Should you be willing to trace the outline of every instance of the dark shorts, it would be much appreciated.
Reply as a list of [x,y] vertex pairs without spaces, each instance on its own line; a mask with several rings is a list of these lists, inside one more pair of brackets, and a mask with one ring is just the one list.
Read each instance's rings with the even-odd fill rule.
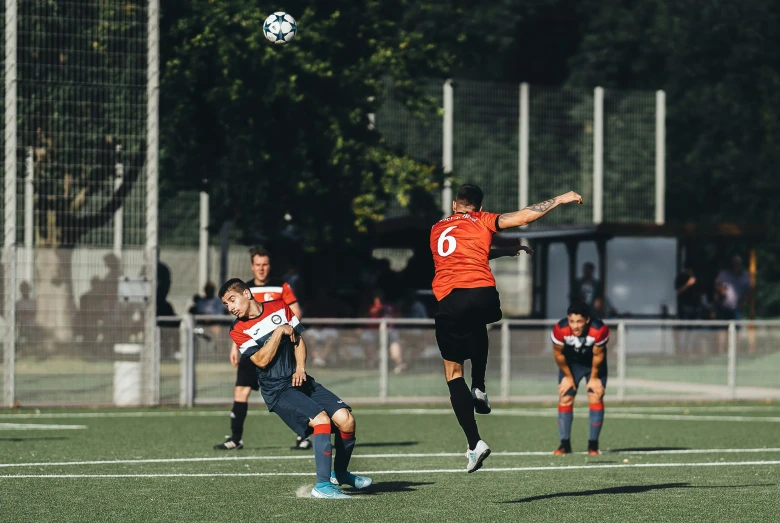
[[[575,364],[569,364],[569,368],[573,376],[575,386],[579,387],[580,381],[584,378],[587,382],[590,378],[592,367],[590,366]],[[608,372],[606,358],[599,368],[598,377],[602,383],[603,386],[606,390]],[[578,390],[571,389],[564,395],[571,396],[575,396]],[[558,383],[560,384],[564,376],[563,371],[559,369]]]
[[439,302],[439,309],[435,317],[435,330],[437,342],[443,359],[459,363],[471,358],[473,354],[488,351],[488,338],[486,325],[500,320],[502,316],[499,295],[495,287],[482,287],[470,289],[455,289]]
[[314,418],[323,411],[330,417],[337,411],[343,408],[348,408],[351,412],[351,407],[334,394],[310,377],[300,387],[291,387],[283,391],[270,411],[275,413],[297,434],[302,437],[310,435],[313,430],[309,425],[310,420]]
[[252,362],[250,358],[240,358],[237,373],[237,377],[235,386],[240,387],[250,387],[255,391],[259,390],[259,385],[257,371],[257,366]]

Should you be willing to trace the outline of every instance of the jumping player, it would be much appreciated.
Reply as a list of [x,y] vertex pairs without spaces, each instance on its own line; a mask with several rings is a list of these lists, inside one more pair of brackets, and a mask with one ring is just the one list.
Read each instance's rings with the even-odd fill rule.
[[[255,366],[249,360],[242,360],[237,346],[233,342],[230,353],[230,363],[238,369],[234,391],[234,403],[230,414],[231,426],[231,435],[227,437],[224,442],[213,446],[217,450],[239,450],[243,448],[243,429],[248,410],[248,400],[252,390],[259,390],[257,382]],[[300,320],[301,316],[301,310],[296,297],[290,286],[286,282],[272,278],[270,274],[271,268],[269,252],[262,248],[257,248],[250,251],[251,268],[254,278],[246,282],[256,302],[263,302],[281,299],[289,306],[295,316]],[[302,450],[308,449],[312,446],[308,438],[302,438],[298,436],[292,448]]]
[[[230,336],[239,348],[242,360],[247,360],[256,366],[256,374],[262,395],[269,411],[276,413],[293,431],[303,438],[312,434],[317,481],[311,493],[312,498],[349,498],[339,488],[339,484],[347,484],[357,489],[364,489],[372,484],[371,478],[356,476],[347,471],[355,442],[355,422],[349,406],[305,372],[306,345],[300,334],[304,329],[289,307],[281,300],[260,303],[254,299],[248,286],[239,279],[230,279],[221,288],[218,295],[230,312],[237,318],[230,331]],[[336,460],[332,462],[331,424],[335,427]]]
[[592,318],[588,306],[583,302],[575,302],[567,309],[567,316],[555,325],[551,333],[554,357],[559,368],[558,389],[559,394],[558,413],[558,430],[561,444],[554,452],[555,456],[571,453],[571,443],[570,438],[573,415],[573,403],[580,382],[583,378],[587,378],[586,390],[588,395],[590,427],[589,431],[588,454],[599,455],[599,437],[604,417],[604,409],[603,398],[607,381],[607,343],[610,335],[608,327],[598,319]]
[[[540,218],[559,205],[575,202],[582,203],[582,198],[578,193],[570,192],[512,213],[502,214],[482,212],[483,191],[475,185],[465,184],[460,187],[452,205],[453,215],[443,219],[432,227],[430,245],[436,270],[431,287],[440,307],[435,317],[436,338],[444,363],[444,370],[453,410],[467,438],[467,472],[471,473],[479,469],[490,453],[490,448],[480,437],[473,412],[487,414],[491,410],[485,387],[485,376],[488,353],[488,338],[486,325],[501,319],[500,301],[488,260],[507,254],[517,255],[528,248],[518,247],[508,252],[504,250],[491,250],[493,235],[504,229],[526,225]],[[463,378],[463,362],[471,358],[472,368],[471,391]]]

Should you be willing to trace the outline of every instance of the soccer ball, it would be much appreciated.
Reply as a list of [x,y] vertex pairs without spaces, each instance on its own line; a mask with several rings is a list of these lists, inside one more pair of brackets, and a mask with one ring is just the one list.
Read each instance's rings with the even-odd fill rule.
[[263,29],[265,37],[274,44],[284,44],[292,40],[295,36],[297,32],[297,22],[292,16],[284,12],[275,12],[266,19],[264,23]]

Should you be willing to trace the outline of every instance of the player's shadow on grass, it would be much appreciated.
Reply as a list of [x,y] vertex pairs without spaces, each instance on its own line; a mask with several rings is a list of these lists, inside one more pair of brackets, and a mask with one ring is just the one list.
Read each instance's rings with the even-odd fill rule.
[[611,453],[630,452],[654,452],[673,451],[692,450],[687,447],[631,447],[629,448],[624,448],[610,449],[602,452],[607,454]]
[[55,437],[20,437],[0,438],[0,442],[16,442],[39,441],[48,441],[65,440],[69,439],[68,437],[58,436],[60,437]]
[[361,442],[359,445],[360,448],[371,447],[407,447],[417,445],[420,443],[417,441],[399,441],[397,442]]
[[656,490],[673,489],[699,489],[722,488],[767,487],[775,485],[773,484],[735,485],[693,486],[687,483],[673,483],[650,485],[635,485],[614,487],[574,492],[564,492],[534,496],[511,501],[499,502],[504,504],[525,503],[548,499],[568,497],[584,497],[596,495],[611,494],[635,494],[648,492]]
[[351,489],[346,489],[344,492],[354,496],[362,496],[389,493],[399,493],[416,491],[418,487],[435,484],[432,482],[393,481],[395,482],[383,482],[375,483],[370,487],[362,491]]

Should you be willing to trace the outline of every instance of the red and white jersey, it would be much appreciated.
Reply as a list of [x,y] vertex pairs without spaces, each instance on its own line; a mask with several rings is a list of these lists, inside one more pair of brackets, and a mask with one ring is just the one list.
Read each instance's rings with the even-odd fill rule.
[[271,279],[263,285],[256,284],[254,278],[245,282],[253,296],[255,300],[261,303],[276,300],[282,300],[288,306],[297,302],[298,300],[289,284],[279,279]]
[[572,331],[568,323],[568,319],[564,318],[553,327],[551,334],[551,339],[554,344],[564,346],[563,354],[569,364],[574,363],[582,365],[590,366],[592,362],[593,352],[593,347],[604,347],[606,350],[606,345],[609,340],[610,334],[608,327],[600,320],[596,318],[591,319],[590,323],[586,325],[581,336],[575,336]]
[[470,212],[468,213],[457,213],[436,223],[431,229],[430,246],[434,261],[435,271],[432,287],[436,299],[440,301],[456,288],[472,288],[496,286],[488,261],[493,236],[498,230],[498,222],[499,214],[484,212]]

